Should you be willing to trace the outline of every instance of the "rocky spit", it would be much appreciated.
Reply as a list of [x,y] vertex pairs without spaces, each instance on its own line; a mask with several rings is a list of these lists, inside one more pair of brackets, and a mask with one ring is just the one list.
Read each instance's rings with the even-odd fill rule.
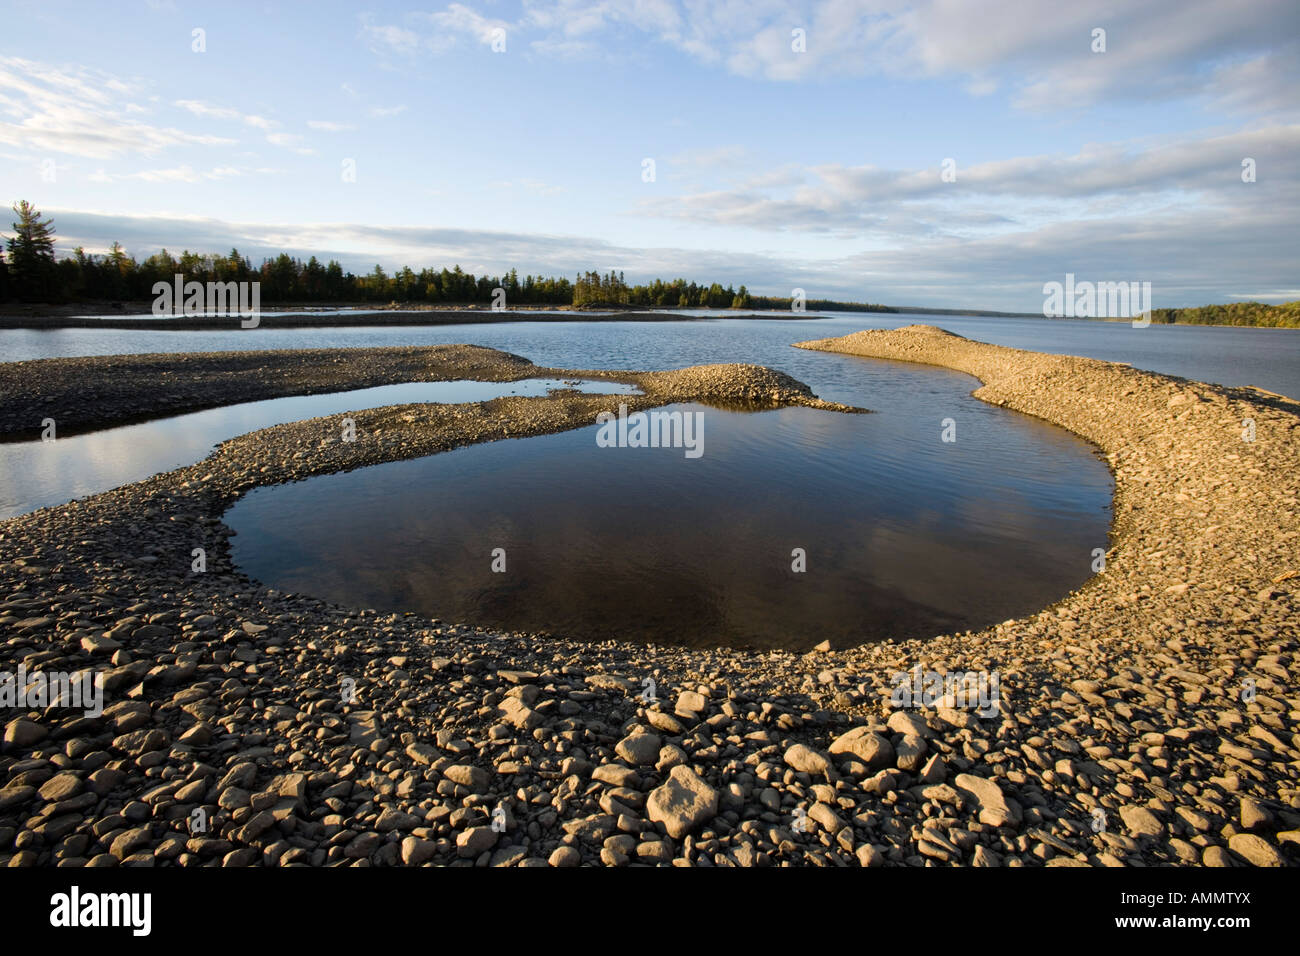
[[[102,672],[106,707],[98,718],[61,705],[8,713],[0,756],[0,859],[10,865],[894,866],[1281,865],[1300,863],[1300,743],[1294,682],[1298,416],[1289,403],[1089,360],[1002,349],[917,326],[802,345],[806,347],[948,366],[981,377],[980,398],[1061,424],[1101,446],[1116,473],[1114,542],[1103,572],[1050,610],[983,631],[808,654],[579,643],[350,608],[264,588],[232,569],[222,513],[247,489],[487,441],[590,425],[612,398],[571,393],[461,405],[409,405],[355,412],[356,442],[341,441],[341,416],[277,426],[226,442],[203,462],[94,497],[0,523],[0,670]],[[616,397],[636,410],[682,400],[765,408],[794,403],[830,409],[796,381],[757,366],[712,366],[665,373],[626,373],[646,394]],[[953,697],[893,707],[898,673],[999,673],[997,704],[981,714]],[[194,571],[194,548],[206,552],[206,570]]]
[[[40,438],[45,418],[55,419],[57,436],[237,403],[422,381],[474,380],[504,382],[550,374],[521,357],[490,349],[460,345],[420,347],[282,350],[130,355],[45,359],[0,364],[0,439]],[[607,371],[582,374],[626,381]]]

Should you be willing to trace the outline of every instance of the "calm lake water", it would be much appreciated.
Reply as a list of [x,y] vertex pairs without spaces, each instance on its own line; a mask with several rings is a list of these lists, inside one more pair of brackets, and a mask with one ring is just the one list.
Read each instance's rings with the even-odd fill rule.
[[[519,353],[542,365],[590,368],[665,368],[714,361],[758,361],[750,354],[759,349],[766,356],[782,355],[791,341],[835,336],[867,328],[893,328],[915,323],[931,324],[980,341],[1028,349],[1132,363],[1135,367],[1226,385],[1255,385],[1300,399],[1300,330],[1155,325],[1135,330],[1130,324],[1090,321],[826,312],[827,318],[812,320],[775,319],[755,320],[720,319],[704,322],[555,322],[383,328],[271,329],[158,332],[145,330],[0,330],[0,361],[50,357],[133,353],[474,343]],[[774,366],[789,371],[780,360]]]
[[298,396],[250,402],[56,439],[0,443],[0,519],[94,494],[199,461],[219,442],[272,425],[386,405],[422,402],[459,403],[487,400],[506,395],[544,395],[550,388],[573,387],[586,392],[623,393],[636,391],[635,387],[602,381],[581,382],[574,387],[555,380],[533,379],[507,383],[465,381],[412,383],[309,396]]
[[[686,645],[809,648],[827,637],[840,647],[888,637],[916,637],[1003,620],[1048,605],[1090,577],[1093,548],[1106,548],[1112,483],[1106,467],[1085,442],[1046,424],[971,399],[972,378],[948,371],[823,353],[797,352],[789,369],[826,397],[878,410],[867,416],[797,408],[751,413],[687,406],[703,415],[704,454],[689,460],[682,449],[599,448],[595,425],[555,435],[498,442],[252,492],[227,512],[237,564],[264,584],[356,606],[421,612],[437,618],[592,639],[616,637]],[[793,549],[805,549],[807,571],[792,571]],[[942,441],[944,418],[955,420],[956,442]],[[494,548],[505,550],[506,572],[492,571]]]

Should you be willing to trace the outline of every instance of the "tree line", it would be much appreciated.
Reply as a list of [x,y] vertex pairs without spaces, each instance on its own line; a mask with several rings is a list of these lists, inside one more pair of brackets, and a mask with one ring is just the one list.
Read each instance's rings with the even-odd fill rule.
[[1300,328],[1300,300],[1274,305],[1251,301],[1227,304],[1182,308],[1160,308],[1151,310],[1152,323]]
[[0,300],[49,303],[101,300],[124,301],[153,299],[155,282],[171,283],[176,273],[198,282],[260,281],[262,302],[314,302],[491,303],[494,289],[505,288],[508,303],[540,305],[570,305],[574,294],[569,280],[519,275],[513,269],[503,277],[475,276],[458,267],[437,271],[427,268],[417,273],[406,267],[390,275],[378,264],[371,273],[356,276],[334,260],[322,264],[314,255],[305,261],[284,253],[255,265],[235,248],[225,255],[183,252],[178,258],[164,249],[139,262],[115,242],[106,255],[87,254],[81,246],[64,259],[55,259],[53,224],[24,200],[13,207],[19,221],[13,222],[14,236],[7,240],[8,260],[0,253]]
[[[675,280],[628,286],[622,273],[585,272],[574,278],[523,275],[513,269],[501,276],[476,276],[461,269],[403,268],[390,274],[377,264],[371,272],[360,275],[345,270],[336,259],[322,264],[314,255],[305,261],[283,253],[255,264],[235,248],[225,255],[183,252],[178,258],[164,249],[139,262],[115,242],[107,254],[88,254],[80,246],[62,260],[55,257],[53,223],[26,200],[15,205],[14,235],[7,240],[8,260],[0,251],[0,301],[51,303],[90,301],[136,301],[152,299],[155,282],[172,282],[176,273],[198,282],[260,281],[262,302],[494,305],[497,288],[503,289],[507,306],[644,307],[735,309],[790,309],[791,299],[751,295],[746,288]],[[869,311],[894,311],[885,306],[812,300],[805,303],[809,310],[833,308]]]
[[[604,274],[589,272],[579,275],[574,285],[573,306],[578,307],[623,307],[721,309],[790,310],[794,301],[790,298],[752,295],[743,284],[737,289],[730,284],[724,288],[718,283],[703,285],[680,278],[668,281],[656,279],[647,284],[627,286],[622,272],[611,272]],[[894,308],[885,305],[804,298],[803,305],[808,310],[895,312]]]
[[[87,254],[80,246],[68,257],[56,259],[53,224],[25,199],[12,207],[17,219],[0,255],[0,302],[57,303],[100,301],[120,302],[152,300],[156,282],[172,282],[176,273],[198,282],[260,281],[262,302],[295,303],[374,303],[464,305],[494,305],[498,288],[505,290],[505,305],[592,308],[665,308],[791,310],[793,298],[752,295],[743,285],[702,284],[680,278],[628,286],[622,273],[588,271],[570,279],[518,274],[514,268],[502,276],[475,276],[459,267],[415,271],[406,266],[389,275],[379,264],[362,276],[345,270],[335,259],[323,264],[313,255],[306,262],[283,253],[255,264],[235,248],[225,255],[184,252],[177,258],[165,249],[139,262],[115,242],[107,254]],[[1152,310],[1152,322],[1300,328],[1300,301],[1276,305],[1246,302],[1188,308]],[[808,298],[802,303],[807,311],[898,312],[889,306]]]

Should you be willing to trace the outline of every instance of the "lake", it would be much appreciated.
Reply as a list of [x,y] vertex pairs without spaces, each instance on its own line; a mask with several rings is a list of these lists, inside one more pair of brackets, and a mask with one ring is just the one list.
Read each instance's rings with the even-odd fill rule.
[[755,354],[765,355],[773,366],[788,371],[786,349],[795,340],[836,336],[867,328],[893,328],[916,323],[931,324],[974,339],[1020,348],[1131,363],[1136,367],[1226,385],[1254,385],[1300,399],[1300,330],[1154,325],[1139,330],[1124,322],[865,313],[823,313],[828,318],[744,320],[722,318],[690,322],[530,322],[417,327],[241,330],[234,327],[201,331],[96,330],[92,329],[0,330],[0,360],[11,361],[50,357],[155,352],[216,351],[257,349],[354,347],[469,343],[504,349],[556,367],[615,368],[665,368],[717,361],[757,361]]

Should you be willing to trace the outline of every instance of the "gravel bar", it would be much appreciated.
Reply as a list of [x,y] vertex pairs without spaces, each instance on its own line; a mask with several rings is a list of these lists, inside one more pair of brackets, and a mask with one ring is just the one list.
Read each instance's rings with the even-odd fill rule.
[[[53,358],[0,364],[0,438],[29,439],[41,435],[44,418],[53,418],[61,435],[244,402],[414,382],[470,379],[499,382],[550,376],[561,371],[537,367],[525,358],[496,350],[466,345],[442,345],[422,347],[284,350]],[[615,372],[588,372],[583,376],[621,380]]]

